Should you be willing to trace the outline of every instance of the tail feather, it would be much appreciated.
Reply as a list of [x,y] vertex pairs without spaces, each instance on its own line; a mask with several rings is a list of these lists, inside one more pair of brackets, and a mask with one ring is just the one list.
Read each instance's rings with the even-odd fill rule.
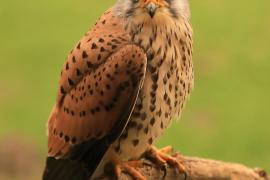
[[106,140],[100,141],[95,141],[91,140],[77,146],[75,146],[73,150],[68,159],[57,159],[53,157],[47,157],[46,166],[43,175],[43,180],[89,180],[93,174],[107,150],[109,146]]
[[56,159],[52,157],[48,157],[46,163],[46,167],[43,176],[43,180],[89,180],[90,178],[89,171],[81,164],[75,161],[74,161],[67,159]]

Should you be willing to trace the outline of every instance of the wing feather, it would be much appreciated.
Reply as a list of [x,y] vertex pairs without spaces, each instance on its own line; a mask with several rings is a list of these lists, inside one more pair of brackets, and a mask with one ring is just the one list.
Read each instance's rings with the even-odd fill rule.
[[[55,115],[49,128],[49,150],[50,148],[49,156],[56,156],[57,154],[61,156],[68,155],[69,148],[77,144],[94,138],[101,139],[109,134],[121,115],[121,114],[131,100],[133,92],[137,88],[138,84],[142,79],[144,75],[146,60],[144,53],[140,48],[134,45],[126,45],[110,57],[106,62],[87,74],[84,79],[77,84],[76,87],[66,94],[62,101],[61,105],[55,106],[56,110],[54,110]],[[80,99],[77,103],[76,98]],[[129,106],[133,106],[131,103]]]
[[147,60],[144,51],[136,45],[129,44],[130,37],[123,28],[121,20],[112,15],[111,10],[109,10],[98,20],[93,29],[85,35],[70,53],[62,69],[56,103],[51,113],[48,123],[48,156],[43,176],[43,180],[72,179],[88,179],[98,165],[111,143],[120,136],[126,125],[132,112],[144,78]]

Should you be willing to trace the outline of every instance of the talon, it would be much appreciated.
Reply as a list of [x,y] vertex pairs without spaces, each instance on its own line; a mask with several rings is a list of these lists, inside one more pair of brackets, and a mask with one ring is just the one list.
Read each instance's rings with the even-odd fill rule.
[[122,162],[118,164],[115,165],[115,172],[117,179],[119,179],[123,171],[124,172],[125,172],[131,175],[133,179],[138,180],[146,180],[146,179],[137,169],[136,171],[136,167],[140,167],[142,164],[141,162],[137,161],[129,161],[125,162]]
[[159,150],[161,152],[167,154],[173,153],[173,151],[174,151],[172,146],[167,146]]
[[[154,147],[150,147],[152,148],[146,153],[146,157],[148,157],[153,160],[160,166],[164,169],[164,165],[165,166],[168,164],[172,166],[176,167],[176,168],[179,172],[184,174],[186,180],[187,176],[187,174],[185,166],[181,163],[179,161],[176,157],[177,156],[171,156],[166,153],[172,153],[173,151],[172,147],[168,146],[168,147],[163,148],[160,150]],[[177,155],[179,154],[177,153],[176,153]]]
[[145,162],[144,160],[143,165],[149,166],[153,165],[149,162]]

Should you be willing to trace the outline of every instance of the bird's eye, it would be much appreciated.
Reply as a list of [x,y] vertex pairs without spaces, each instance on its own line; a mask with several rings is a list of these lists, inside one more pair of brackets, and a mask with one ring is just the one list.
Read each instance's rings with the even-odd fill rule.
[[133,3],[136,3],[140,0],[132,0]]

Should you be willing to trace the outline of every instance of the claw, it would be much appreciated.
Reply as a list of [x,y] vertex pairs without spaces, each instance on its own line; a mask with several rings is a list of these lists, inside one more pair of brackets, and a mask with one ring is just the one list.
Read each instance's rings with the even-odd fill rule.
[[137,169],[136,171],[136,167],[140,167],[142,164],[138,161],[129,161],[125,162],[121,162],[121,163],[115,165],[115,173],[118,180],[122,173],[123,172],[125,172],[131,175],[133,179],[138,180],[146,180],[146,179]]
[[172,146],[165,146],[167,147],[162,147],[164,148],[158,150],[161,152],[167,154],[173,153],[174,150],[173,150]]
[[[179,161],[176,157],[177,156],[171,156],[166,153],[171,153],[173,152],[173,148],[169,146],[164,148],[163,148],[160,150],[154,147],[150,147],[152,148],[146,153],[146,156],[155,161],[160,167],[164,169],[164,165],[166,167],[167,163],[168,164],[172,166],[177,168],[176,169],[181,173],[184,174],[185,179],[187,179],[187,174],[185,166],[181,163]],[[166,174],[166,171],[165,172]]]

